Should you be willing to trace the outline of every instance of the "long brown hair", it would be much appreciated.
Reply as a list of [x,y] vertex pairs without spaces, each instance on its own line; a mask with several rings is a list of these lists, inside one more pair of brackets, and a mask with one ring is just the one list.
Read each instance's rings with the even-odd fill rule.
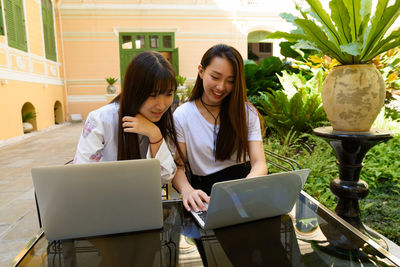
[[[251,105],[247,98],[244,71],[244,66],[242,57],[236,49],[230,46],[223,44],[219,44],[210,48],[203,56],[201,61],[201,65],[204,71],[215,57],[227,59],[232,65],[234,72],[234,84],[232,92],[224,98],[221,104],[220,117],[220,125],[216,145],[216,152],[215,156],[216,160],[225,160],[230,158],[235,151],[237,151],[236,162],[242,162],[246,161],[246,156],[249,150],[248,141],[248,127],[246,117],[246,110],[245,105]],[[189,101],[193,101],[202,97],[204,90],[202,78],[198,75],[192,92]],[[257,112],[254,106],[249,112],[253,111]]]
[[[120,94],[113,102],[119,102],[118,150],[118,160],[139,159],[140,157],[138,135],[134,133],[124,133],[122,126],[122,118],[125,116],[134,116],[138,114],[142,105],[147,99],[151,95],[174,93],[176,91],[177,85],[175,74],[171,64],[160,54],[154,51],[147,51],[141,53],[134,57],[127,68],[124,78],[123,88]],[[168,138],[173,141],[180,156],[182,156],[176,137],[176,133],[173,121],[171,105],[158,122],[155,123],[159,128],[164,138]]]

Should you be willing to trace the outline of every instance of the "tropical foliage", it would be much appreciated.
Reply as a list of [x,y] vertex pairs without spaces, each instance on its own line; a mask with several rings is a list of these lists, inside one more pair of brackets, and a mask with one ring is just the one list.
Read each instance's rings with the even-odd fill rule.
[[22,114],[22,120],[23,122],[27,122],[32,119],[36,118],[37,115],[36,112],[29,111],[31,112],[23,113]]
[[260,61],[258,64],[251,60],[246,60],[244,66],[245,75],[247,90],[247,94],[251,101],[254,96],[258,96],[258,92],[269,92],[283,89],[276,74],[281,74],[282,71],[291,69],[291,67],[283,62],[277,57],[269,57]]
[[377,68],[381,73],[385,83],[387,89],[386,93],[385,106],[385,116],[391,118],[395,120],[400,120],[400,107],[393,103],[395,103],[393,95],[397,94],[398,96],[400,93],[400,48],[396,48],[388,51],[376,57],[373,62]]
[[[369,193],[366,198],[360,200],[360,205],[363,222],[368,226],[400,245],[400,180],[400,163],[397,159],[398,155],[396,153],[400,148],[400,123],[396,123],[395,137],[387,142],[379,144],[372,148],[367,154],[363,161],[364,165],[362,169],[360,178],[366,181],[370,188]],[[329,185],[332,180],[339,177],[335,154],[333,150],[328,143],[322,139],[306,133],[308,146],[304,146],[297,143],[304,141],[304,138],[291,139],[297,142],[286,142],[282,143],[281,139],[275,134],[271,134],[265,141],[264,148],[297,161],[303,168],[307,168],[311,171],[303,190],[315,198],[321,203],[333,211],[337,203],[337,198],[330,192]],[[280,172],[281,170],[269,166],[270,172]],[[312,152],[310,153],[309,147],[312,147]]]
[[285,140],[290,132],[298,137],[301,133],[311,133],[313,128],[327,124],[327,118],[322,106],[320,94],[322,83],[322,74],[321,72],[308,81],[300,74],[289,74],[284,70],[281,76],[277,75],[284,89],[279,91],[265,92],[259,92],[260,97],[255,100],[255,105],[263,116],[266,126],[277,132],[282,141]]
[[321,3],[317,0],[306,0],[310,7],[310,10],[303,10],[296,4],[296,8],[300,11],[301,17],[297,17],[291,14],[285,13],[279,15],[297,28],[290,33],[287,33],[278,31],[267,36],[267,38],[284,38],[291,42],[297,42],[296,47],[306,49],[314,49],[337,60],[342,64],[359,64],[369,62],[378,55],[400,45],[400,29],[395,30],[391,34],[386,35],[389,29],[396,20],[400,14],[400,0],[395,0],[393,5],[388,5],[394,1],[384,0],[378,0],[374,15],[372,15],[372,0],[332,0],[329,2],[330,14],[326,12]]

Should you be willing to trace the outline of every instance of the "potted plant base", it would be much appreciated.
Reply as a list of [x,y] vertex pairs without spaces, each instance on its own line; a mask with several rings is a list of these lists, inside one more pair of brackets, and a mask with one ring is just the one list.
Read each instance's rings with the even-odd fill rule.
[[28,133],[32,131],[33,129],[33,125],[31,123],[27,122],[23,122],[23,131],[24,133]]
[[118,78],[115,78],[109,77],[105,79],[107,81],[108,85],[106,89],[107,90],[107,94],[112,95],[114,95],[116,92],[116,87],[114,85],[118,80]]
[[337,131],[362,132],[369,131],[372,125],[384,104],[385,96],[385,84],[381,74],[373,64],[359,64],[357,65],[347,65],[337,66],[327,75],[322,88],[322,100],[325,111],[333,129]]

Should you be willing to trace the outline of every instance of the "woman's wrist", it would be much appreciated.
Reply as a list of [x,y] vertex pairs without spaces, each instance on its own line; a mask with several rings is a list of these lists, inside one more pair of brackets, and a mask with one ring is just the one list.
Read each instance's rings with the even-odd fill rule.
[[162,141],[163,139],[163,137],[160,131],[157,126],[157,129],[153,134],[148,136],[149,140],[149,143],[152,144],[156,144]]
[[188,184],[183,186],[180,191],[181,194],[183,195],[187,195],[191,193],[191,192],[195,190],[189,183]]
[[148,140],[150,140],[149,143],[152,144],[156,144],[160,143],[163,139],[162,135],[161,138],[155,141],[151,141],[151,139]]

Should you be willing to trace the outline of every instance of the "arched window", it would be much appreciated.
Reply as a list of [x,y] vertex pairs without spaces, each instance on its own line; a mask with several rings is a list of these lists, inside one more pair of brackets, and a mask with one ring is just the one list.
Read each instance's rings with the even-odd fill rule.
[[248,34],[248,59],[251,59],[258,62],[259,61],[264,58],[269,57],[273,55],[273,44],[271,40],[266,39],[266,35],[270,33],[266,31],[253,31]]

